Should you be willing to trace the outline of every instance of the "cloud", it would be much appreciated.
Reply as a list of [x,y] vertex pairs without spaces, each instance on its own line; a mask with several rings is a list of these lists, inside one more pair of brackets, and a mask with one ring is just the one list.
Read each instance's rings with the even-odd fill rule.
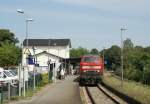
[[109,10],[114,11],[122,11],[122,12],[126,11],[131,12],[129,11],[140,12],[138,11],[142,12],[149,11],[148,7],[149,8],[150,1],[148,0],[45,0],[48,1],[58,3],[62,3],[68,5],[84,6],[87,6],[92,8],[101,9]]
[[[75,20],[82,20],[87,21],[85,20],[91,21],[98,20],[98,18],[105,19],[113,19],[128,18],[137,20],[138,19],[146,18],[150,17],[149,11],[150,9],[146,8],[149,2],[146,0],[136,0],[136,2],[133,0],[132,1],[128,0],[122,1],[124,0],[44,0],[39,0],[38,3],[39,1],[52,5],[54,4],[49,4],[52,2],[58,4],[56,3],[61,3],[61,5],[65,5],[65,8],[62,8],[60,7],[56,9],[51,7],[46,7],[46,8],[41,6],[40,8],[36,8],[34,4],[34,6],[29,6],[24,8],[26,11],[27,13],[25,14],[29,17],[31,16],[37,18],[56,17],[60,17],[61,20],[63,16],[65,18],[69,18]],[[15,15],[16,9],[17,11],[16,5],[2,5],[1,3],[0,8],[0,12],[3,13],[14,13]],[[69,7],[67,6],[66,5],[69,5]],[[74,11],[71,10],[73,9]],[[88,11],[89,10],[91,11]]]

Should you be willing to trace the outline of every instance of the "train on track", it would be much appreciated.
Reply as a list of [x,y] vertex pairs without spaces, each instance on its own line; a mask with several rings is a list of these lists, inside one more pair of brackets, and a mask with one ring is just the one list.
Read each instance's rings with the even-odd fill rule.
[[103,60],[100,56],[96,55],[84,55],[81,57],[80,68],[80,74],[79,79],[80,77],[79,82],[80,85],[89,84],[94,84],[94,85],[101,82],[101,78],[103,74],[104,68]]

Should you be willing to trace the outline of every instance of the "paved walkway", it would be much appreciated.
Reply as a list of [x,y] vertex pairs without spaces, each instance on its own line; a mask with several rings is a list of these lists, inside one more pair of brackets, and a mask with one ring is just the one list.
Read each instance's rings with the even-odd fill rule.
[[74,82],[75,77],[71,76],[69,78],[68,76],[65,80],[59,81],[58,81],[54,84],[46,86],[43,90],[34,96],[29,100],[25,100],[13,103],[10,104],[82,104],[81,101],[79,91],[78,83],[76,82]]

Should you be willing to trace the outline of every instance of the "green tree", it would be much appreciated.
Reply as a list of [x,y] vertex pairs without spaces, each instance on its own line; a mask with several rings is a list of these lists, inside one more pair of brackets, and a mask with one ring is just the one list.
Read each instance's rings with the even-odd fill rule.
[[20,63],[21,57],[21,49],[18,47],[14,45],[19,42],[17,38],[16,39],[14,33],[11,32],[7,29],[0,29],[0,67],[7,67],[11,66],[18,65],[19,61]]
[[5,68],[12,66],[18,65],[18,64],[21,60],[21,49],[12,44],[3,44],[0,48],[0,66],[3,67],[7,67]]
[[80,57],[85,54],[89,54],[89,50],[85,49],[87,48],[77,47],[79,48],[74,48],[70,50],[70,56],[73,57]]
[[98,55],[99,53],[99,52],[96,48],[92,48],[94,49],[91,49],[90,54],[93,54]]
[[128,69],[131,63],[129,59],[130,59],[130,57],[132,54],[134,48],[134,44],[132,42],[128,37],[126,40],[124,40],[123,44],[124,42],[123,46],[124,44],[123,50],[123,54],[124,68],[127,69]]
[[[124,44],[123,52],[124,70],[124,77],[130,80],[133,80],[139,82],[143,82],[145,84],[149,84],[150,86],[150,47],[143,48],[142,46],[135,46],[134,48],[134,45],[130,39],[128,38],[123,42]],[[120,64],[121,60],[120,59],[120,48],[118,46],[114,45],[111,48],[105,49],[105,59],[109,61],[108,62],[107,68],[109,69],[110,68],[117,71],[115,71],[117,75],[121,75]],[[103,52],[102,50],[101,53]]]
[[150,54],[150,46],[145,48],[144,49],[145,52]]
[[[115,70],[120,67],[120,47],[116,45],[113,45],[111,48],[107,49],[105,49],[105,60],[107,60],[107,66],[106,64],[107,69],[111,69]],[[103,52],[102,50],[101,53]]]
[[19,42],[17,38],[16,39],[14,33],[10,32],[10,30],[6,29],[0,29],[0,46],[3,44],[7,43],[10,44],[15,44]]
[[124,45],[124,49],[133,49],[134,48],[134,44],[132,43],[131,39],[127,38],[128,39],[124,40],[123,45]]
[[146,84],[150,85],[150,64],[146,64],[148,65],[145,65],[143,76],[143,83]]

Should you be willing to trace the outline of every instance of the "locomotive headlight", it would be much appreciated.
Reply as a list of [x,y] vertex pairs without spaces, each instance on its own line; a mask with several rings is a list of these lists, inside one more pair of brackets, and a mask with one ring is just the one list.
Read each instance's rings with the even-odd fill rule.
[[101,69],[101,66],[82,66],[82,69]]
[[82,66],[82,69],[89,69],[91,67],[89,66]]
[[101,66],[93,66],[94,69],[101,69]]
[[86,70],[83,70],[83,72],[86,72]]
[[97,70],[98,74],[100,71],[101,70]]

